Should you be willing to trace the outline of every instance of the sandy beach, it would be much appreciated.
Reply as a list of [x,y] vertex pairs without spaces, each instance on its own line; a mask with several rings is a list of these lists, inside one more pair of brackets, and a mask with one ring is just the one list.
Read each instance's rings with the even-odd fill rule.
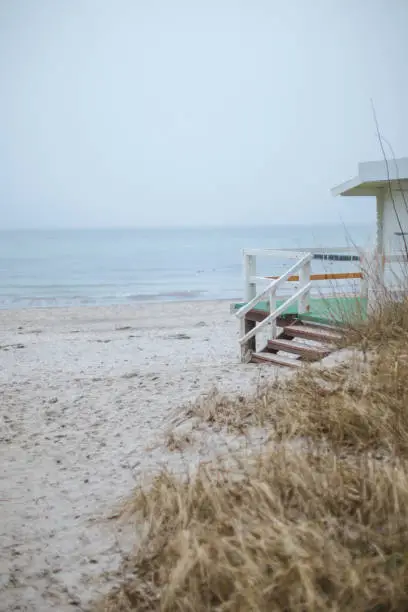
[[166,431],[176,423],[180,407],[217,387],[222,392],[247,392],[254,388],[264,376],[274,376],[274,368],[239,364],[238,327],[226,301],[219,301],[66,309],[0,310],[1,459],[0,494],[0,609],[36,611],[83,609],[110,585],[122,554],[133,544],[131,536],[112,529],[112,522],[104,520],[136,483],[165,464],[171,469],[182,469],[220,450],[224,439],[206,436],[184,453],[171,453],[164,444]]

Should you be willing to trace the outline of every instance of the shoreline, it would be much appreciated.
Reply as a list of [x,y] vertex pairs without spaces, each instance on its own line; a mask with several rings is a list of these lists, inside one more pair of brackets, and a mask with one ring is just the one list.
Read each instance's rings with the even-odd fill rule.
[[198,304],[234,302],[243,301],[243,298],[210,298],[206,299],[200,298],[195,299],[168,299],[162,300],[158,299],[152,300],[133,300],[115,303],[97,304],[65,305],[27,306],[22,306],[12,307],[8,306],[4,307],[0,306],[0,313],[5,312],[13,312],[44,310],[50,310],[55,309],[60,310],[64,309],[68,310],[110,308],[124,308],[131,307],[136,308],[139,306],[147,305],[180,304],[189,304],[191,303]]

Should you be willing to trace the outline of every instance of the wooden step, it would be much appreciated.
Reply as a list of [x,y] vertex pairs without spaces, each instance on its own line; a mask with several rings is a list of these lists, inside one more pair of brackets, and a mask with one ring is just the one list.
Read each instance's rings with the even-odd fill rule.
[[313,326],[309,325],[291,325],[284,328],[285,335],[292,337],[297,337],[324,343],[329,344],[334,344],[340,340],[341,340],[341,334],[316,325]]
[[344,329],[340,324],[338,325],[320,322],[315,321],[306,319],[304,321],[301,316],[297,318],[297,324],[302,325],[315,329],[319,329],[319,330],[331,332],[335,334],[341,334]]
[[261,322],[270,314],[268,311],[257,309],[252,309],[245,315],[245,319],[250,321]]
[[291,340],[279,339],[268,340],[267,349],[275,353],[281,351],[298,355],[303,359],[310,361],[316,361],[322,359],[331,353],[331,350],[327,347],[310,346],[297,343]]
[[255,363],[259,363],[297,368],[301,367],[301,362],[296,359],[287,358],[270,353],[266,352],[262,352],[260,353],[253,353],[251,357],[251,362]]
[[[271,313],[268,311],[257,309],[251,309],[245,316],[245,320],[250,321],[256,322],[258,323],[263,321]],[[277,318],[276,323],[278,327],[282,327],[293,322],[293,321],[297,320],[295,315],[284,315]]]

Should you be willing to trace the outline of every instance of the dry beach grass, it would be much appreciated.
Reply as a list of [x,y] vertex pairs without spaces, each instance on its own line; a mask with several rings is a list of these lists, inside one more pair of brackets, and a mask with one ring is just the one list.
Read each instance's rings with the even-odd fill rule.
[[100,608],[107,611],[130,610],[261,610],[405,610],[408,603],[406,592],[407,582],[406,548],[408,543],[408,479],[406,463],[387,464],[363,457],[354,460],[340,459],[332,453],[294,452],[286,450],[271,450],[250,460],[237,461],[236,468],[201,469],[188,483],[182,483],[166,473],[159,475],[148,492],[139,492],[131,501],[138,520],[145,519],[148,525],[144,540],[130,563],[136,574],[106,599]]
[[367,323],[356,325],[350,331],[349,342],[357,347],[362,358],[351,358],[335,369],[310,368],[285,381],[276,381],[247,397],[210,394],[207,400],[190,406],[188,415],[209,424],[241,431],[254,424],[268,427],[270,441],[263,449],[248,454],[234,453],[201,467],[184,480],[163,470],[147,488],[138,487],[126,504],[122,520],[134,525],[140,545],[124,563],[127,579],[96,606],[104,612],[147,611],[207,612],[268,611],[302,612],[355,610],[367,612],[405,611],[408,607],[408,394],[408,306],[406,302],[384,304]]

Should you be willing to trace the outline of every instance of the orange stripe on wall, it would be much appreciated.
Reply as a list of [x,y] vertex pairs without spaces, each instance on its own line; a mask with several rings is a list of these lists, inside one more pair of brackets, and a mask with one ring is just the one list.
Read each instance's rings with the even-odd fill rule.
[[[362,279],[364,275],[360,272],[353,272],[351,273],[343,273],[321,274],[313,274],[309,277],[312,281],[333,280],[356,279]],[[299,281],[299,276],[296,275],[288,277],[287,281]],[[266,279],[278,279],[278,276],[267,276]]]

